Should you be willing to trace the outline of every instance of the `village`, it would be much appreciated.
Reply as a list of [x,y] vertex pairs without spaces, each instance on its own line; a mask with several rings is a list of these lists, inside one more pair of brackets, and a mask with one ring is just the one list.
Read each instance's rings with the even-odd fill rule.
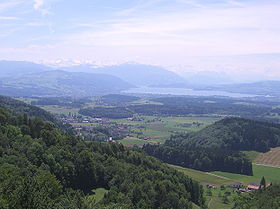
[[[145,141],[150,140],[150,137],[144,136],[142,132],[133,129],[133,128],[144,129],[145,127],[141,125],[134,126],[129,124],[119,123],[110,120],[106,118],[94,118],[87,116],[78,115],[69,113],[68,115],[62,114],[56,116],[65,124],[70,124],[81,138],[85,140],[90,140],[111,142],[115,142],[122,139],[126,137],[132,137],[137,136],[138,140],[143,140]],[[100,131],[104,133],[106,137],[93,138],[96,131]],[[132,117],[125,119],[128,121],[141,121],[140,117]]]

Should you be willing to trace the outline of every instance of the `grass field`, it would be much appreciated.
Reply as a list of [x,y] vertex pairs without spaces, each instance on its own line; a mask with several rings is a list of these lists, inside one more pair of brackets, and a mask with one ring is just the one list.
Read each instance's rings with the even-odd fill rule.
[[237,174],[235,174],[217,171],[211,173],[231,179],[234,181],[236,181],[244,183],[259,183],[262,177],[264,176],[266,180],[267,183],[273,182],[277,182],[280,183],[280,168],[266,167],[268,166],[253,165],[253,171],[254,175],[253,176],[249,176]]
[[91,191],[95,194],[90,195],[85,198],[85,201],[90,205],[94,205],[101,201],[104,197],[104,195],[109,191],[104,188],[98,188]]
[[280,147],[276,147],[278,148],[272,148],[269,152],[265,153],[261,153],[257,156],[253,162],[257,164],[261,164],[266,165],[280,167]]
[[92,191],[96,194],[92,195],[95,199],[96,203],[102,200],[104,196],[104,195],[109,191],[103,188],[99,188]]
[[201,183],[202,184],[210,184],[223,185],[227,185],[232,184],[235,182],[230,180],[229,180],[215,176],[212,175],[205,172],[200,171],[187,168],[184,168],[179,166],[169,165],[177,170],[182,172],[193,179]]
[[258,156],[260,153],[261,152],[253,151],[242,151],[242,153],[244,153],[253,163],[254,161]]
[[46,105],[42,106],[37,106],[51,113],[56,114],[61,114],[68,115],[70,113],[74,114],[78,114],[79,110],[79,108],[73,108],[61,106],[53,105]]
[[137,138],[132,137],[128,137],[126,138],[121,140],[120,143],[121,143],[127,146],[135,146],[133,145],[138,146],[143,146],[145,144],[150,143],[147,141],[141,140]]

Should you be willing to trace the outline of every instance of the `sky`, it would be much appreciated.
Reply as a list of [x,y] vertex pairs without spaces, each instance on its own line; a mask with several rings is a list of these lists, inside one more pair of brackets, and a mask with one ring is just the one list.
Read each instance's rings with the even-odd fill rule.
[[[194,70],[206,70],[221,71],[239,74],[253,74],[260,77],[264,75],[273,78],[280,77],[280,65],[279,61],[280,55],[280,0],[274,0],[125,0],[0,0],[0,60],[25,60],[37,62],[53,62],[59,60],[72,60],[105,64],[121,63],[130,61],[148,64],[161,65],[179,73]],[[244,55],[249,56],[248,62],[244,61]],[[260,54],[265,56],[259,60]]]

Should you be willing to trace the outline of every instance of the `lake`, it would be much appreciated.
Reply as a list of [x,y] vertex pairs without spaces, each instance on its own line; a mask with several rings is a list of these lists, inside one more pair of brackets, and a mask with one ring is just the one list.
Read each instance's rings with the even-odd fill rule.
[[222,91],[218,91],[200,90],[196,90],[184,88],[161,88],[143,87],[139,87],[137,88],[132,88],[128,90],[122,91],[122,93],[144,94],[162,94],[171,95],[198,96],[224,96],[237,98],[248,97],[255,97],[259,95],[245,94],[237,93],[233,93]]

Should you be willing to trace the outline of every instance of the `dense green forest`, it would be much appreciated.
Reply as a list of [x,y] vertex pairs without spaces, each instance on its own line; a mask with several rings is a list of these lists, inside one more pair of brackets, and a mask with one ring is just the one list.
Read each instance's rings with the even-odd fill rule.
[[267,188],[256,191],[248,194],[240,195],[238,199],[235,202],[233,209],[279,209],[280,205],[280,185],[274,185]]
[[62,97],[56,97],[40,98],[34,97],[32,101],[31,100],[31,105],[40,105],[38,106],[44,105],[48,106],[49,105],[53,105],[69,107],[74,108],[80,108],[87,103],[93,102],[92,101],[92,100],[88,98],[80,98]]
[[184,142],[191,145],[188,146],[198,147],[211,148],[220,148],[230,150],[253,150],[262,152],[266,152],[273,147],[280,146],[280,124],[269,123],[239,118],[226,118],[219,121],[195,133],[191,134],[187,137],[189,140]]
[[241,174],[252,175],[252,167],[251,163],[247,157],[239,151],[246,150],[252,150],[264,152],[268,151],[269,149],[280,145],[280,125],[265,122],[261,122],[239,118],[225,118],[197,132],[186,134],[182,134],[174,135],[162,145],[145,145],[143,148],[145,152],[166,162],[172,164],[204,171],[212,171],[216,170]]
[[183,144],[178,142],[174,143],[172,141],[168,141],[163,145],[149,145],[151,144],[144,145],[143,149],[146,153],[159,159],[164,162],[185,167],[203,171],[215,171],[217,170],[227,172],[242,174],[251,175],[253,174],[251,162],[247,159],[245,155],[241,153],[236,151],[232,151],[221,149],[197,148],[192,148]]
[[[145,208],[161,209],[180,208],[192,208],[192,202],[204,206],[203,191],[199,184],[181,173],[163,164],[139,150],[126,148],[122,144],[94,142],[84,142],[56,128],[55,124],[47,122],[37,117],[30,117],[26,114],[19,114],[1,107],[0,114],[0,208],[6,209],[53,209],[72,208],[87,209],[118,208],[122,209]],[[89,196],[95,188],[104,188],[108,191],[101,202],[97,202]],[[18,109],[25,109],[23,103],[15,102]],[[14,105],[10,99],[10,106]],[[4,104],[0,106],[8,106]]]

